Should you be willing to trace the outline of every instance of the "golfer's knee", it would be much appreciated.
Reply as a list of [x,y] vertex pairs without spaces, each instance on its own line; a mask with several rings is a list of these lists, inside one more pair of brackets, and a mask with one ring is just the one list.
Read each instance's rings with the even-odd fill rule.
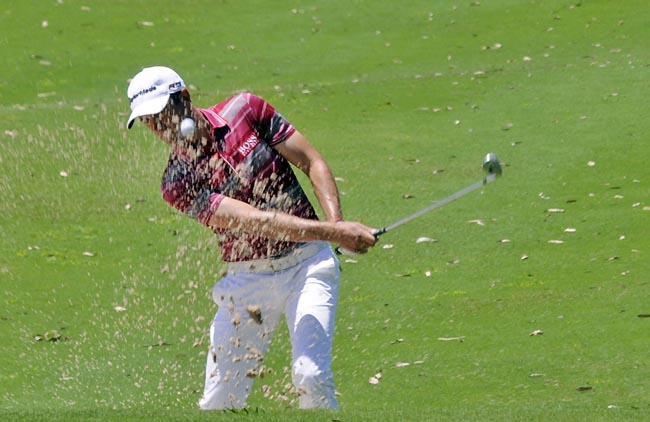
[[335,397],[335,392],[333,376],[329,368],[320,368],[313,360],[306,356],[301,356],[294,361],[293,368],[293,382],[300,396],[300,408],[324,408],[335,409],[339,407]]

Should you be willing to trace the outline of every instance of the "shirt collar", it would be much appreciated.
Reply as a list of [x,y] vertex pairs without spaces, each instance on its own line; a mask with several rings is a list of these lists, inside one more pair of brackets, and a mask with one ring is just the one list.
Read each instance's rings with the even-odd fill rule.
[[214,129],[219,128],[229,125],[228,124],[227,120],[217,113],[209,109],[198,109],[207,119]]

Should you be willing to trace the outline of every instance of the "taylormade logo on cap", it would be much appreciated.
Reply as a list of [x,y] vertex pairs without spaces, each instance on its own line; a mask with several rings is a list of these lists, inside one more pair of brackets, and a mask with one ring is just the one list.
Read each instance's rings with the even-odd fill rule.
[[129,85],[127,92],[132,112],[127,123],[127,127],[130,128],[137,117],[148,115],[156,114],[162,111],[168,102],[170,94],[180,91],[186,86],[180,75],[170,68],[161,66],[145,68],[140,72],[134,76]]
[[130,98],[130,103],[134,103],[132,102],[141,95],[151,92],[155,91],[156,90],[156,86],[152,86],[152,87],[143,90],[137,93]]

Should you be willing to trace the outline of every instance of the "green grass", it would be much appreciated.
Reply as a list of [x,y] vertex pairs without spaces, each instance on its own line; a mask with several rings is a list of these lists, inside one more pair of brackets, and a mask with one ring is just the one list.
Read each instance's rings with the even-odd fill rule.
[[[565,0],[424,1],[396,2],[346,1],[186,1],[8,1],[0,5],[0,45],[5,53],[0,73],[0,337],[0,419],[5,420],[323,420],[540,420],[642,420],[650,408],[647,355],[649,265],[647,147],[647,96],[650,61],[645,1]],[[279,398],[289,380],[287,334],[281,330],[265,363],[273,373],[257,381],[247,414],[198,412],[208,323],[214,312],[209,290],[222,269],[211,233],[167,207],[157,191],[167,149],[141,126],[127,132],[126,83],[143,65],[166,64],[182,73],[198,105],[206,106],[244,88],[265,96],[323,152],[338,177],[346,216],[380,227],[478,180],[482,155],[494,149],[505,164],[502,180],[382,237],[380,246],[364,257],[343,258],[344,278],[339,308],[334,365],[342,410],[338,412],[302,412]],[[271,386],[271,399],[260,393],[263,384]],[[367,381],[379,372],[383,375],[376,386]],[[415,243],[423,235],[438,242]]]

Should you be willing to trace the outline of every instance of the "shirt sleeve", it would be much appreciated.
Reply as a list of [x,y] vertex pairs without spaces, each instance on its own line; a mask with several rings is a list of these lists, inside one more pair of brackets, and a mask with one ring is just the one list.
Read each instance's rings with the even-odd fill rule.
[[257,129],[260,138],[270,145],[275,145],[288,139],[296,130],[294,126],[290,123],[266,101],[260,97],[253,94],[248,94],[247,101],[252,110],[251,116],[252,116],[251,126]]
[[220,193],[213,191],[209,184],[201,183],[199,174],[190,166],[182,160],[171,155],[161,183],[161,192],[164,200],[178,210],[199,221],[203,224],[207,226],[212,216],[224,198]]

